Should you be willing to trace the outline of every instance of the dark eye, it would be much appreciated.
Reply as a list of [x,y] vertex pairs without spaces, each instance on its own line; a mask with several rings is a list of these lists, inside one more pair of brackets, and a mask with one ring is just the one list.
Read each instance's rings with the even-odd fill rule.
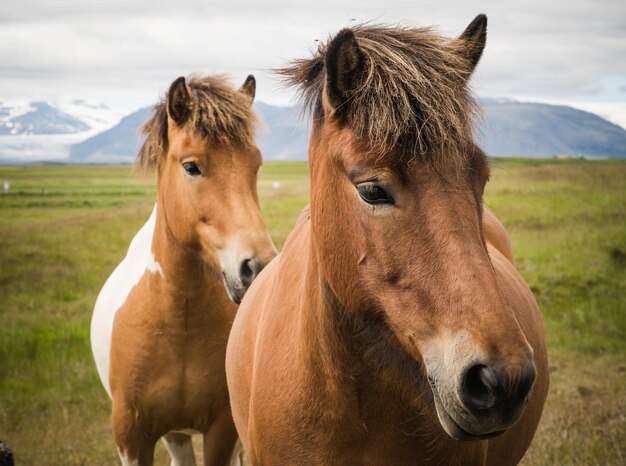
[[392,197],[386,193],[384,189],[378,185],[372,182],[368,182],[357,185],[357,189],[360,196],[363,200],[369,204],[375,205],[386,204],[392,205],[394,201]]
[[186,172],[191,176],[197,176],[201,175],[201,172],[195,162],[186,162],[182,164]]

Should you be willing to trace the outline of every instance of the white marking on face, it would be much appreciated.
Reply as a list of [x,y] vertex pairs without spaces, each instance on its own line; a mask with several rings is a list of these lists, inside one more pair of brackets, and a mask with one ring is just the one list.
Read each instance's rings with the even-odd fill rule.
[[479,348],[473,341],[471,334],[465,330],[461,330],[454,332],[443,330],[435,337],[419,348],[428,369],[429,375],[436,378],[443,377],[449,377],[450,374],[455,373],[466,365],[468,361],[479,357]]
[[218,250],[217,255],[223,272],[233,279],[239,279],[239,269],[241,262],[251,256],[250,252],[242,247],[242,242],[239,234],[235,234],[224,241],[224,246]]
[[217,255],[223,274],[225,288],[231,298],[234,302],[238,303],[241,298],[242,291],[247,287],[242,282],[240,274],[240,268],[243,261],[247,259],[252,259],[252,254],[250,250],[242,244],[243,242],[239,234],[234,234],[225,241],[224,246],[217,250]]
[[[428,378],[435,397],[435,405],[439,421],[449,435],[454,437],[454,433],[457,428],[455,422],[466,412],[458,408],[463,404],[459,397],[459,390],[463,382],[462,378],[466,368],[484,359],[482,352],[470,333],[465,330],[454,331],[442,330],[438,335],[425,344],[420,349],[426,366]],[[453,421],[451,415],[455,416]]]

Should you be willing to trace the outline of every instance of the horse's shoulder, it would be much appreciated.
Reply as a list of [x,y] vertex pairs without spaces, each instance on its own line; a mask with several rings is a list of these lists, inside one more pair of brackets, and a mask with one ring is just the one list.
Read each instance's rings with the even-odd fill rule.
[[281,256],[286,256],[283,261],[289,262],[289,258],[294,254],[300,256],[304,251],[308,245],[308,238],[310,227],[310,206],[307,205],[300,213],[293,229],[288,235],[283,248]]
[[108,381],[109,363],[111,338],[115,317],[126,302],[132,290],[141,280],[149,264],[153,265],[154,261],[150,253],[156,213],[156,207],[151,216],[135,236],[131,242],[125,257],[107,279],[97,298],[91,322],[91,344],[98,371],[105,388],[110,392]]
[[511,264],[515,264],[512,246],[508,233],[503,225],[491,211],[485,208],[483,211],[483,229],[486,241],[499,251]]
[[297,219],[296,224],[297,225],[299,225],[308,222],[310,219],[311,213],[310,204],[309,204],[302,209]]
[[147,269],[153,269],[160,272],[160,266],[155,262],[152,250],[152,241],[156,216],[156,205],[150,217],[134,237],[130,244],[125,257],[115,269],[105,284],[98,298],[99,302],[103,298],[110,298],[114,302],[112,312],[116,311],[124,302],[133,287],[137,284],[144,274]]

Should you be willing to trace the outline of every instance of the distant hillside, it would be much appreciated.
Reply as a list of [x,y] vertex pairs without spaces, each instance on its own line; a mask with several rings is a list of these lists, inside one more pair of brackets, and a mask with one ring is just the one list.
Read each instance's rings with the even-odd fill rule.
[[[277,107],[257,101],[255,108],[264,123],[258,131],[257,144],[266,160],[306,160],[308,152],[309,129],[298,107]],[[143,108],[121,120],[119,124],[110,129],[72,146],[70,152],[70,161],[85,163],[105,163],[128,162],[133,161],[141,144],[138,128],[150,118],[151,108]]]
[[[593,157],[626,158],[626,131],[596,115],[569,107],[501,100],[484,99],[482,103],[485,119],[478,124],[478,139],[481,146],[491,156],[552,157],[558,155]],[[259,132],[258,144],[266,160],[306,160],[310,128],[303,118],[299,107],[279,107],[259,102],[254,105],[267,126]],[[140,110],[125,118],[116,126],[72,147],[70,160],[78,162],[116,162],[133,160],[141,143],[136,129],[149,118],[150,110],[146,108]]]
[[264,158],[268,160],[306,160],[308,155],[308,145],[310,128],[302,113],[301,107],[297,106],[291,107],[277,107],[257,101],[255,108],[266,126],[259,131],[257,142]]
[[526,103],[510,101],[498,101],[485,99],[482,103],[485,119],[479,126],[479,138],[482,148],[490,155],[537,157],[551,157],[557,155],[568,155],[594,157],[626,158],[626,130],[594,114],[569,107],[534,103]]
[[125,117],[115,126],[71,147],[70,150],[70,160],[83,163],[108,163],[127,162],[132,161],[137,153],[142,141],[139,132],[139,127],[149,119],[151,112],[151,108],[147,107],[139,110]]

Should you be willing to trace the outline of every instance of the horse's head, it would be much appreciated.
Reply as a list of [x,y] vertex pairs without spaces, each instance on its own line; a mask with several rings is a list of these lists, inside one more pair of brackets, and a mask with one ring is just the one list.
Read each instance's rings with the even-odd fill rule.
[[165,101],[156,106],[153,118],[142,128],[147,137],[138,157],[139,165],[158,165],[158,215],[164,215],[168,230],[174,241],[187,250],[196,251],[210,267],[222,273],[228,294],[238,304],[254,278],[276,253],[260,211],[256,189],[257,173],[262,161],[260,152],[254,143],[254,130],[256,119],[252,106],[255,90],[255,79],[250,75],[240,89],[234,89],[221,77],[194,77],[187,81],[182,76],[172,83]]
[[456,40],[446,41],[428,30],[365,26],[342,30],[312,58],[282,71],[293,82],[302,86],[304,95],[315,108],[310,146],[312,239],[323,280],[342,307],[370,322],[383,322],[404,357],[412,358],[430,383],[437,415],[446,433],[457,439],[479,439],[493,436],[513,425],[521,416],[535,378],[533,352],[498,285],[482,231],[482,193],[489,174],[488,161],[472,140],[473,99],[466,84],[482,53],[486,37],[486,17],[480,15]]

